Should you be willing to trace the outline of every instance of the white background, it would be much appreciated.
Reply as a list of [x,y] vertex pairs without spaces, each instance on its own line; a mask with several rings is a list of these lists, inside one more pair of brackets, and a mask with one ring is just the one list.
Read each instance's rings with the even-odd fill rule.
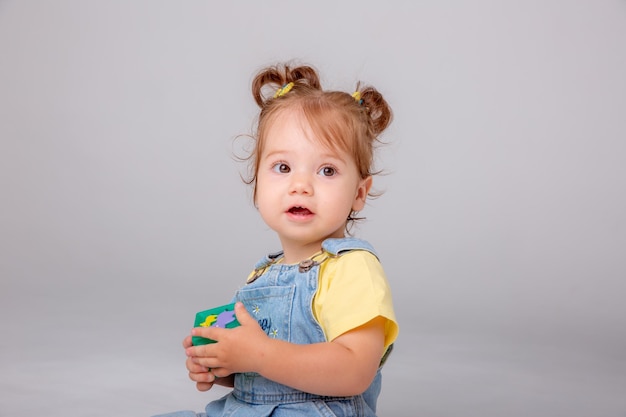
[[626,222],[626,2],[622,0],[320,2],[256,1],[3,1],[0,7],[0,416],[144,416],[181,409],[202,410],[205,403],[227,391],[197,392],[185,373],[181,341],[191,328],[195,312],[227,302],[259,257],[279,247],[251,204],[250,189],[239,180],[246,167],[232,159],[234,137],[250,132],[257,109],[249,89],[253,74],[264,65],[292,59],[318,67],[326,87],[352,93],[358,80],[373,84],[385,95],[396,113],[378,163],[388,174],[374,179],[377,188],[386,192],[363,211],[368,220],[355,232],[377,247],[392,285],[401,331],[394,353],[384,371],[384,387],[379,403],[380,416],[472,417],[521,416],[626,417]]

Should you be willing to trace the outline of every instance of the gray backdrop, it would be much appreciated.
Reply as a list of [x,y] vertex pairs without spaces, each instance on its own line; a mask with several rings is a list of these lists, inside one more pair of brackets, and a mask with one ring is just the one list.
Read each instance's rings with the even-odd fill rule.
[[234,137],[249,132],[257,109],[248,90],[253,74],[264,65],[293,58],[317,66],[327,87],[352,92],[358,79],[374,84],[389,99],[396,116],[378,163],[388,172],[374,181],[384,195],[365,208],[366,222],[355,232],[377,247],[392,285],[401,331],[396,350],[385,370],[380,416],[542,416],[595,417],[626,416],[625,196],[626,184],[626,3],[622,0],[322,2],[254,1],[5,1],[0,1],[0,416],[143,416],[185,408],[197,409],[226,390],[198,393],[186,375],[181,341],[191,328],[195,312],[227,301],[260,256],[279,247],[276,239],[260,219],[239,176],[246,168],[232,159]]

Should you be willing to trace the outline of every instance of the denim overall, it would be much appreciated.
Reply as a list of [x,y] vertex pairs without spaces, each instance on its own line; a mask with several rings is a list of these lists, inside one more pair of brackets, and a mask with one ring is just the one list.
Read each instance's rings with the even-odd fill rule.
[[[307,344],[326,342],[324,332],[314,317],[312,310],[312,301],[318,286],[319,262],[307,260],[295,265],[275,263],[281,256],[280,252],[264,257],[255,267],[256,273],[243,288],[236,292],[234,300],[243,302],[249,313],[256,318],[262,328],[269,336],[298,344]],[[339,416],[362,417],[375,416],[376,401],[381,389],[381,375],[379,369],[372,383],[362,395],[343,397],[321,396],[300,391],[267,379],[255,373],[243,373],[235,375],[233,391],[220,399],[206,405],[206,413],[198,414],[199,417],[231,416],[235,417],[284,416]],[[322,245],[323,251],[330,256],[336,256],[351,250],[366,250],[374,254],[374,250],[368,242],[350,237],[338,239],[326,239]],[[163,416],[196,417],[196,413],[180,412]],[[320,263],[326,259],[322,257]]]

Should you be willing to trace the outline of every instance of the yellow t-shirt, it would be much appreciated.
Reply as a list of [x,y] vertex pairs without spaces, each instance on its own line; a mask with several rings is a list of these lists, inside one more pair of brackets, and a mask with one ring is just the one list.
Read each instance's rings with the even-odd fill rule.
[[[399,330],[393,307],[391,291],[381,264],[375,255],[365,250],[354,250],[340,256],[330,257],[321,263],[320,268],[318,288],[313,301],[313,312],[329,341],[380,316],[387,319],[385,330],[385,349],[396,340]],[[326,257],[327,253],[322,253],[321,257]]]
[[[393,307],[391,291],[381,264],[376,256],[365,250],[352,250],[339,256],[333,256],[323,251],[312,258],[320,264],[318,288],[313,300],[312,310],[328,341],[332,341],[339,336],[364,324],[379,316],[386,318],[384,346],[385,350],[396,340],[399,330]],[[248,278],[248,282],[265,272],[266,268],[253,271]],[[283,258],[276,259],[276,263],[282,263]]]

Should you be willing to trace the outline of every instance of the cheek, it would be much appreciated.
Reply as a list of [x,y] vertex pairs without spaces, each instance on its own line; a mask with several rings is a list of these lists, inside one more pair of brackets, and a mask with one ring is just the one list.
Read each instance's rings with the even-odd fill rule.
[[257,175],[255,187],[255,199],[257,200],[262,197],[265,193],[266,194],[268,189],[272,188],[267,186],[267,177],[263,175]]
[[268,182],[259,181],[256,186],[255,205],[259,211],[263,214],[277,207],[279,201],[279,197],[277,194],[277,187],[267,183]]
[[264,196],[257,196],[255,204],[258,212],[261,217],[266,224],[272,223],[272,219],[275,214],[272,209],[271,200]]
[[354,190],[345,188],[340,190],[335,190],[331,193],[325,194],[323,200],[319,202],[324,206],[328,207],[332,207],[333,211],[340,213],[344,213],[349,214],[353,208],[354,202]]

